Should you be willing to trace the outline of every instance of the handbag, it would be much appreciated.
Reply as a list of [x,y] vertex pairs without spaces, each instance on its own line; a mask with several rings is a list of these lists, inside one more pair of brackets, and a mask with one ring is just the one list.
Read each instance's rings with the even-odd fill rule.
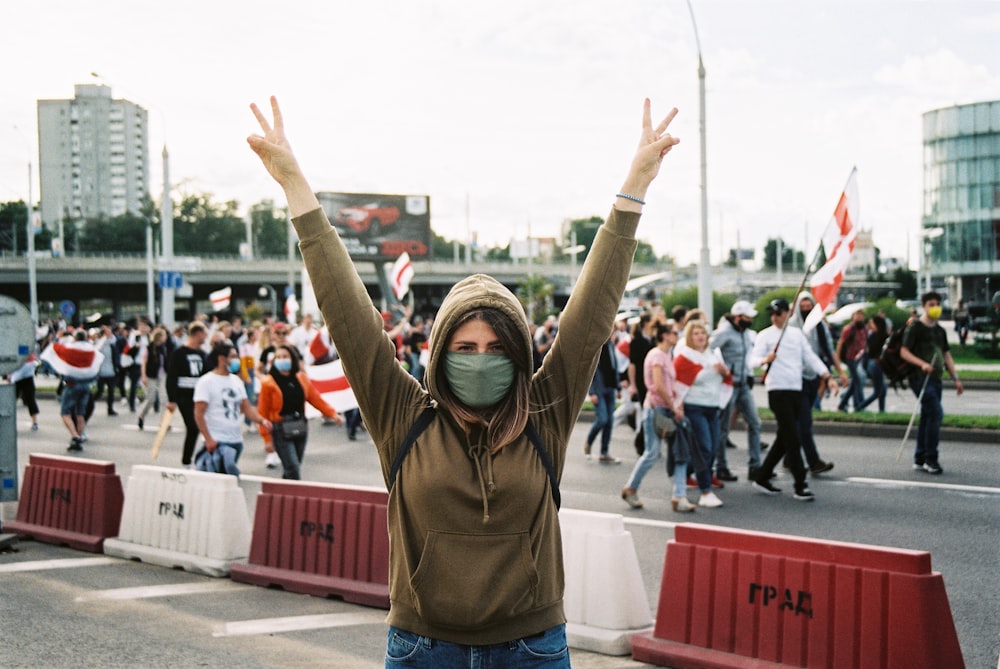
[[662,438],[666,438],[673,435],[676,430],[676,423],[672,415],[665,414],[659,411],[655,411],[653,419],[654,428],[657,434]]
[[308,424],[306,418],[297,414],[296,416],[286,416],[282,421],[277,424],[280,428],[283,437],[287,439],[301,437],[306,435],[308,431]]

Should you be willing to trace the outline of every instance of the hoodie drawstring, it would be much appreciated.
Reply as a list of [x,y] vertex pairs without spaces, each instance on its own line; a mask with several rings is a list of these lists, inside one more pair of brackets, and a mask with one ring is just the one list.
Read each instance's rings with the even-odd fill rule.
[[[494,481],[493,470],[492,457],[487,448],[481,444],[477,444],[469,447],[468,455],[475,463],[480,486],[481,495],[483,504],[483,525],[487,524],[489,520],[489,506],[488,497],[495,492],[496,486]],[[486,467],[487,471],[485,477],[483,471],[481,459],[484,454],[486,455]]]

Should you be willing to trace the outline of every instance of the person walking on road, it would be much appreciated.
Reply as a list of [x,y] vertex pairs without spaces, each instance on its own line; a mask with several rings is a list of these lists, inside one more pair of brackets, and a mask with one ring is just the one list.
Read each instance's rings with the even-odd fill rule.
[[181,413],[186,430],[182,454],[182,466],[191,467],[199,430],[194,413],[194,391],[198,378],[204,373],[205,359],[202,347],[208,336],[207,328],[202,322],[194,321],[188,327],[188,334],[184,344],[173,351],[168,359],[167,367],[166,388],[168,401],[167,409],[171,411],[177,410]]
[[[803,371],[801,399],[803,404],[799,417],[799,435],[807,467],[813,477],[832,471],[835,463],[821,459],[815,440],[813,425],[813,411],[818,407],[821,394],[821,377],[808,366],[804,366]],[[825,319],[820,319],[813,328],[806,332],[803,325],[815,306],[815,299],[809,291],[802,291],[793,306],[787,325],[802,330],[811,349],[820,359],[831,374],[836,372],[843,383],[847,383],[847,378],[834,351],[831,343],[833,338]]]
[[964,388],[957,374],[945,331],[938,323],[942,313],[940,293],[929,291],[921,297],[923,313],[920,318],[912,321],[906,326],[900,354],[903,359],[916,367],[918,371],[909,383],[920,404],[920,416],[917,431],[913,468],[937,475],[944,473],[939,461],[939,442],[943,411],[941,399],[943,390],[942,374],[946,368],[959,396],[963,394]]
[[285,192],[302,253],[319,304],[374,443],[388,490],[390,611],[385,666],[434,667],[469,666],[470,658],[479,658],[481,666],[570,667],[563,606],[564,577],[558,513],[558,481],[565,463],[567,444],[622,297],[636,246],[635,232],[648,187],[658,173],[662,159],[678,140],[666,132],[676,110],[654,127],[646,100],[640,142],[608,220],[599,228],[572,295],[560,319],[559,334],[538,371],[533,374],[532,344],[525,310],[511,291],[488,275],[477,274],[457,282],[443,300],[430,336],[425,389],[397,363],[395,345],[383,334],[382,320],[336,229],[330,223],[289,147],[277,101],[272,97],[273,126],[254,104],[252,108],[264,134],[248,137],[249,144]]
[[[646,392],[643,410],[643,431],[645,442],[643,454],[636,463],[620,495],[631,508],[644,508],[638,496],[638,490],[645,476],[654,463],[661,457],[662,437],[655,428],[655,413],[674,419],[679,408],[675,393],[675,380],[676,376],[672,351],[680,336],[676,324],[671,318],[665,325],[657,324],[654,331],[655,345],[647,354],[643,363],[644,388]],[[690,503],[686,496],[687,460],[683,459],[672,469],[675,479],[671,505],[676,512],[694,512],[695,506]]]
[[169,339],[166,329],[158,327],[150,334],[150,341],[139,361],[141,373],[141,383],[145,391],[145,399],[138,412],[137,425],[140,430],[144,429],[145,418],[151,408],[155,407],[158,412],[160,403],[166,400],[166,385],[167,367],[170,351],[168,343]]
[[772,325],[758,334],[751,356],[751,366],[767,365],[765,383],[768,393],[768,403],[777,423],[777,432],[775,441],[752,483],[755,489],[765,494],[776,495],[782,491],[769,481],[782,457],[794,476],[794,499],[801,501],[813,501],[814,497],[806,481],[806,471],[803,465],[799,432],[800,413],[805,410],[802,399],[803,369],[810,368],[821,380],[821,385],[828,382],[834,389],[836,384],[823,362],[813,351],[801,329],[787,325],[790,307],[787,300],[778,297],[769,303],[768,310]]
[[305,407],[306,401],[327,417],[342,425],[344,421],[313,387],[300,363],[297,349],[289,343],[276,347],[271,372],[262,378],[257,408],[260,415],[272,422],[273,430],[260,429],[264,440],[271,440],[283,466],[283,479],[301,479],[301,467],[308,435]]
[[850,323],[842,329],[835,352],[835,358],[841,361],[847,368],[850,374],[849,386],[842,395],[838,405],[838,410],[846,413],[848,404],[853,402],[854,410],[858,411],[864,399],[864,368],[862,361],[867,339],[867,330],[865,324],[865,314],[863,309],[858,309],[853,313]]
[[885,413],[885,408],[887,391],[884,373],[881,367],[880,359],[884,345],[889,336],[886,319],[878,314],[868,319],[866,327],[868,331],[865,351],[862,362],[868,377],[872,382],[873,393],[866,398],[856,410],[862,410],[877,400],[879,413]]
[[243,382],[237,375],[241,364],[237,350],[229,340],[214,345],[207,358],[210,370],[198,378],[193,394],[195,419],[205,444],[205,449],[210,457],[221,459],[223,466],[215,469],[220,472],[239,476],[237,463],[243,448],[242,415],[247,416],[265,431],[270,431],[272,426],[269,420],[260,416],[256,408],[248,400]]
[[613,339],[609,338],[601,349],[597,366],[588,393],[595,412],[595,419],[586,437],[584,451],[588,459],[592,458],[591,450],[594,441],[600,436],[600,451],[599,461],[603,464],[620,464],[621,460],[611,455],[609,451],[614,422],[615,404],[621,389],[621,383]]
[[38,431],[38,417],[40,413],[36,398],[35,374],[38,363],[36,356],[32,353],[21,367],[10,373],[8,378],[9,382],[15,384],[15,398],[20,398],[23,404],[29,412],[32,424],[31,431]]
[[739,300],[733,304],[730,312],[724,315],[710,337],[709,348],[718,349],[726,365],[732,372],[733,395],[720,414],[719,423],[719,438],[715,448],[715,471],[718,479],[725,482],[737,481],[738,477],[730,471],[726,452],[733,416],[738,412],[747,425],[749,478],[752,479],[761,462],[760,420],[752,391],[754,383],[753,371],[749,365],[749,356],[753,346],[751,325],[758,312],[749,301]]

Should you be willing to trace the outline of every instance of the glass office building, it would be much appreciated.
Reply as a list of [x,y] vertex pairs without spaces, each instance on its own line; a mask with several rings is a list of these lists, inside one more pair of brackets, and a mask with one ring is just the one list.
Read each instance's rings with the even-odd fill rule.
[[932,285],[947,292],[953,305],[959,298],[982,303],[1000,288],[1000,100],[948,107],[927,112],[923,116],[924,159],[922,237],[925,272],[929,270]]

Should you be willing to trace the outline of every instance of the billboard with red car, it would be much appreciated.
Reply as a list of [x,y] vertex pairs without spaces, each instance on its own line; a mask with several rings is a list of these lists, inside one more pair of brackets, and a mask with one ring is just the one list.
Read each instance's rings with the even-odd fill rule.
[[395,259],[405,251],[413,258],[429,257],[431,241],[429,197],[424,195],[402,195],[320,192],[317,196],[327,216],[342,238],[353,259],[386,261]]

